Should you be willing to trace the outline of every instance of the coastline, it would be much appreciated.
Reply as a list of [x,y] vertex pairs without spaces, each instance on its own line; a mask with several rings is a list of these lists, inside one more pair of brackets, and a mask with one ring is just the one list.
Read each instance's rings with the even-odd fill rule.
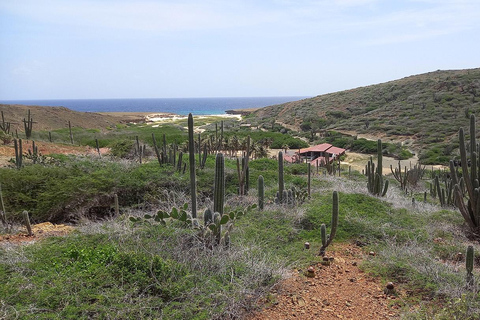
[[[98,114],[113,117],[123,122],[157,122],[181,120],[187,119],[189,117],[186,115],[180,115],[172,113],[166,112],[101,112],[95,112]],[[197,115],[194,115],[194,118],[203,119],[211,117],[228,118],[235,118],[241,120],[247,110],[243,109],[237,110],[227,110],[232,112],[227,112],[227,111],[223,114]]]

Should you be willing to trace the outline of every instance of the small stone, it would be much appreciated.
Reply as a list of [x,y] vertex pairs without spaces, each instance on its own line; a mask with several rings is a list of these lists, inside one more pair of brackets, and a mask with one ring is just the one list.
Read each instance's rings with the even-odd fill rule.
[[309,266],[311,267],[308,267],[307,271],[306,276],[311,278],[315,277],[315,270],[313,266]]
[[463,253],[462,252],[458,252],[455,257],[455,260],[459,262],[463,261],[464,259]]
[[385,289],[384,288],[384,293],[387,295],[394,294],[395,292],[394,284],[392,282],[388,282]]

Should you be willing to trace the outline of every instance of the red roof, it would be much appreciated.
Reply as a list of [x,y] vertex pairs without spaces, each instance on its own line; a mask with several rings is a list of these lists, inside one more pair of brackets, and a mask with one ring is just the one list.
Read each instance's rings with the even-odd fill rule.
[[344,153],[345,153],[346,150],[345,149],[333,146],[326,151],[331,154],[340,155]]
[[300,154],[308,152],[323,152],[327,150],[332,147],[332,145],[327,143],[322,143],[324,144],[321,144],[314,146],[308,148],[300,149]]

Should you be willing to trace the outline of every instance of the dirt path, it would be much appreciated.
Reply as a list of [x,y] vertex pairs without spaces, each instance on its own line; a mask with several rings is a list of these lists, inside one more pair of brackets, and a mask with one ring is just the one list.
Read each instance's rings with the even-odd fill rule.
[[314,265],[315,273],[315,278],[305,277],[306,270],[294,270],[291,277],[280,283],[265,300],[260,301],[264,309],[253,315],[247,320],[260,320],[275,319],[279,320],[294,319],[306,320],[311,319],[350,319],[355,320],[398,319],[400,311],[401,292],[396,295],[386,295],[383,291],[385,286],[377,279],[371,277],[360,270],[358,266],[363,258],[363,255],[360,248],[352,244],[334,245],[327,255],[334,258],[333,264],[326,266],[320,264]]

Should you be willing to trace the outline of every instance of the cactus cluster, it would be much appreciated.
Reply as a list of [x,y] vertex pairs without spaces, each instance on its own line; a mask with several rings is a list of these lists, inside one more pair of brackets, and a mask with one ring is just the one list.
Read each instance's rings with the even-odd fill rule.
[[[158,162],[160,166],[167,164],[171,165],[179,171],[182,171],[178,168],[182,168],[183,164],[181,155],[179,154],[183,152],[179,152],[179,147],[176,142],[171,143],[173,144],[168,145],[166,140],[166,136],[164,133],[163,136],[161,150],[160,149],[154,134],[152,132],[152,143],[155,154]],[[135,150],[136,154],[138,154],[137,149],[141,150],[140,149],[137,143]],[[143,146],[143,153],[145,153],[145,146]],[[176,155],[178,151],[178,156]]]
[[332,208],[332,214],[331,227],[330,234],[327,235],[326,229],[326,225],[324,224],[321,225],[321,237],[322,245],[320,249],[319,254],[320,256],[324,256],[326,248],[330,245],[334,238],[336,234],[338,223],[339,208],[338,195],[337,191],[334,191],[332,197],[333,201]]
[[425,166],[422,166],[419,162],[412,167],[410,164],[410,168],[411,169],[407,170],[407,166],[405,166],[403,171],[402,169],[400,159],[398,162],[398,167],[394,168],[390,164],[390,169],[395,179],[400,183],[400,187],[402,190],[406,190],[408,184],[412,186],[416,186],[423,176],[425,172]]
[[366,170],[367,180],[368,178],[367,186],[368,190],[372,195],[379,196],[385,196],[388,189],[388,184],[389,186],[388,180],[383,181],[383,174],[382,172],[383,168],[383,164],[382,143],[380,139],[378,139],[377,144],[377,165],[376,169],[374,164],[372,156],[367,164]]
[[445,183],[446,189],[442,188],[440,182],[438,174],[434,179],[434,193],[439,196],[438,197],[440,202],[441,207],[445,207],[448,205],[452,205],[453,203],[453,184],[451,180],[452,179],[446,180],[445,179]]
[[5,120],[3,111],[1,111],[1,115],[0,130],[2,130],[5,134],[9,134],[10,132],[11,123],[10,122],[6,122]]
[[[453,160],[450,160],[450,175],[452,180],[455,206],[457,206],[464,219],[472,231],[477,232],[480,228],[480,186],[479,188],[480,175],[478,153],[479,147],[476,141],[476,132],[475,117],[472,113],[470,117],[470,135],[469,152],[470,156],[468,158],[464,130],[460,127],[459,134],[459,141],[461,161],[462,175],[459,179]],[[466,204],[464,201],[464,194],[467,199]]]

